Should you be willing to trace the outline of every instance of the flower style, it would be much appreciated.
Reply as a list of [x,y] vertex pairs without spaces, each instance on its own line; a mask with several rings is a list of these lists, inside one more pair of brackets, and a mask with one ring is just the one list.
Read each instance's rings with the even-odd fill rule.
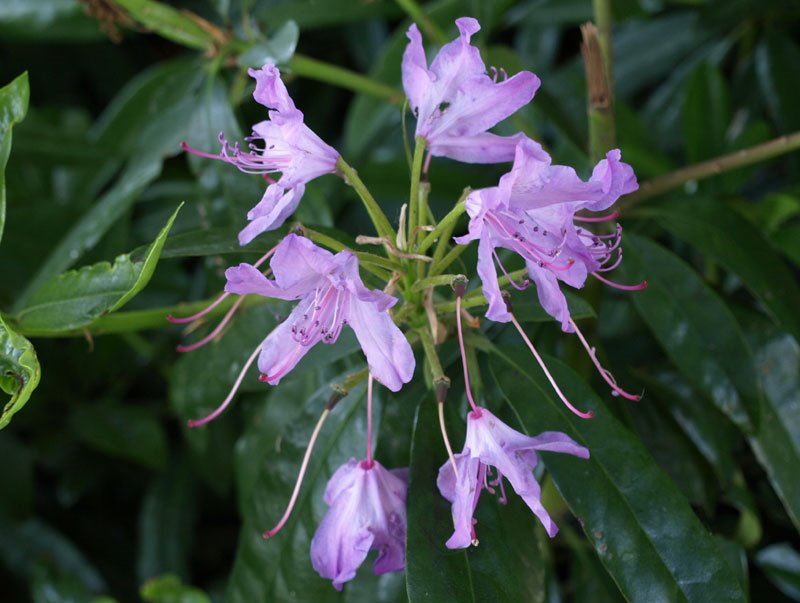
[[[562,329],[568,333],[574,330],[564,296],[559,287],[559,280],[579,289],[583,286],[589,273],[608,284],[615,285],[598,274],[616,268],[621,260],[621,228],[617,225],[615,233],[608,235],[597,235],[574,224],[574,220],[599,221],[617,218],[617,213],[597,218],[581,218],[574,215],[578,210],[603,211],[610,207],[620,196],[635,191],[638,186],[631,167],[622,162],[619,150],[613,150],[595,167],[589,182],[582,181],[571,167],[551,165],[551,160],[538,143],[526,138],[518,144],[512,170],[501,178],[498,186],[475,191],[466,199],[466,209],[471,219],[468,234],[455,239],[460,245],[479,239],[478,271],[489,306],[486,316],[493,321],[507,322],[512,318],[502,298],[495,265],[507,274],[496,252],[497,247],[512,250],[524,258],[529,276],[535,282],[540,303],[549,314],[561,322]],[[516,288],[524,288],[528,284],[518,285],[511,281]]]
[[311,542],[311,558],[313,567],[323,578],[332,579],[334,588],[341,590],[344,583],[352,579],[370,550],[375,549],[380,552],[372,570],[377,575],[393,571],[402,571],[405,566],[405,560],[407,469],[386,470],[378,461],[351,459],[336,471],[327,484],[324,499],[329,507]]
[[[544,432],[535,437],[529,437],[509,427],[485,408],[478,407],[468,413],[466,441],[462,453],[455,455],[456,471],[449,460],[440,468],[437,484],[441,494],[452,504],[454,532],[445,545],[450,549],[464,548],[477,543],[473,516],[481,491],[485,489],[494,494],[496,486],[500,488],[501,502],[506,502],[503,481],[504,477],[542,523],[550,537],[556,535],[558,528],[540,502],[540,487],[533,474],[538,461],[536,450],[565,453],[585,459],[590,457],[588,449],[579,445],[563,432]],[[493,481],[488,481],[491,466],[495,469],[496,475]]]
[[270,280],[254,266],[244,263],[226,270],[226,292],[243,295],[254,294],[285,300],[300,300],[286,320],[272,331],[261,344],[258,362],[262,380],[276,385],[317,342],[332,344],[337,340],[344,326],[349,325],[353,329],[366,356],[371,374],[386,387],[395,392],[411,379],[416,364],[409,343],[386,311],[396,303],[398,299],[379,291],[367,290],[359,275],[357,257],[347,249],[334,255],[318,247],[305,237],[289,234],[277,247],[269,263],[275,280]]
[[402,67],[403,85],[411,107],[417,118],[416,135],[424,137],[431,155],[447,157],[461,161],[475,163],[493,163],[509,161],[514,157],[514,149],[522,134],[506,137],[496,135],[486,131],[531,101],[541,82],[532,72],[523,71],[508,79],[502,70],[503,82],[497,82],[497,71],[493,68],[493,77],[488,76],[478,49],[470,44],[470,39],[481,27],[475,18],[462,17],[455,21],[460,33],[459,38],[443,46],[428,68],[420,33],[416,25],[412,24],[406,34],[410,41],[403,56]]
[[[271,63],[258,70],[250,69],[247,73],[257,81],[253,99],[269,109],[269,120],[254,124],[252,134],[246,140],[249,150],[245,151],[240,148],[238,143],[232,145],[220,133],[221,152],[218,157],[190,149],[184,144],[185,149],[198,155],[222,160],[234,165],[243,172],[261,174],[270,182],[260,202],[248,212],[247,217],[250,222],[239,234],[239,243],[244,246],[261,233],[279,228],[296,209],[303,195],[306,183],[322,175],[336,172],[339,153],[320,139],[304,122],[303,113],[297,109],[281,79],[279,70]],[[280,171],[281,177],[274,182],[269,175]]]

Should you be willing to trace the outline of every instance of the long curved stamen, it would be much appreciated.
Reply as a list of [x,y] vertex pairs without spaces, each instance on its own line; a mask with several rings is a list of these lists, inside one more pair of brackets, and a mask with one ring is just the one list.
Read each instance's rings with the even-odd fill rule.
[[219,305],[219,304],[232,294],[225,291],[206,308],[195,314],[187,317],[176,317],[172,315],[167,315],[165,319],[174,324],[183,324],[193,322],[201,318],[209,313]]
[[511,314],[511,318],[512,322],[531,351],[560,400],[575,414],[580,417],[586,419],[594,417],[594,411],[582,412],[573,406],[562,392],[535,347],[530,340],[513,314]]
[[459,481],[459,474],[457,464],[452,449],[446,429],[443,412],[444,405],[444,401],[439,401],[437,405],[438,407],[438,415],[440,428],[449,459],[454,471],[456,481]]
[[614,288],[621,290],[630,291],[634,291],[646,289],[648,285],[647,281],[645,280],[635,285],[625,285],[614,282],[607,279],[601,276],[596,272],[591,272],[590,274],[605,284]]
[[202,157],[216,160],[229,161],[229,159],[219,154],[213,154],[205,152],[195,149],[191,147],[184,141],[180,142],[180,147],[185,151],[191,154]]
[[509,274],[503,265],[495,249],[491,250],[497,265],[498,265],[510,284],[516,289],[520,291],[526,290],[530,283],[530,281],[526,279],[522,280],[521,284],[516,282]]
[[368,377],[367,398],[367,440],[366,459],[362,464],[363,469],[369,469],[373,467],[372,444],[372,429],[373,425],[372,420],[373,416],[373,385],[374,379],[371,372]]
[[621,249],[617,255],[617,256],[612,265],[608,266],[603,265],[611,259],[610,254],[603,262],[603,263],[599,269],[593,272],[607,272],[612,271],[618,267],[621,263],[623,256]]
[[456,311],[457,327],[464,377],[465,383],[465,387],[467,398],[475,414],[476,418],[481,416],[480,410],[473,398],[470,385],[468,371],[464,341],[463,336],[461,316],[461,296],[457,294],[456,303]]
[[596,216],[586,216],[574,215],[573,217],[575,221],[594,223],[604,222],[609,221],[615,220],[619,218],[621,214],[617,211],[613,211],[612,213],[606,215]]
[[569,322],[573,327],[581,343],[587,352],[590,358],[601,376],[612,389],[613,395],[620,395],[628,400],[637,401],[641,400],[641,395],[630,394],[619,387],[610,372],[601,365],[596,356],[596,348],[590,347],[584,336],[574,321],[570,318]]
[[176,350],[183,353],[193,351],[205,345],[217,337],[232,319],[235,313],[245,300],[245,296],[241,296],[231,307],[217,326],[213,330],[200,340],[192,344],[186,345],[177,345]]
[[293,350],[291,354],[287,357],[283,365],[279,368],[273,374],[269,375],[261,374],[258,379],[263,382],[270,383],[283,377],[293,368],[296,360],[300,353],[303,346],[302,344],[298,344]]
[[325,407],[313,431],[305,452],[292,495],[285,511],[283,515],[276,525],[271,529],[267,530],[263,533],[263,538],[271,538],[281,530],[287,521],[296,502],[313,448],[323,425],[331,410]]
[[203,425],[213,420],[225,410],[237,392],[246,373],[255,360],[262,348],[262,344],[259,344],[245,363],[226,398],[217,409],[205,417],[200,419],[189,420],[187,425],[191,428]]

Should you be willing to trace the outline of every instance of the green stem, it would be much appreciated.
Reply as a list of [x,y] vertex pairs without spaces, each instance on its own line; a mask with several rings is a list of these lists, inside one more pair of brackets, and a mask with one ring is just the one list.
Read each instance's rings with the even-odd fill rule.
[[401,104],[405,94],[400,90],[388,85],[352,71],[336,66],[299,54],[294,54],[290,60],[289,65],[295,74],[320,81],[350,90],[357,93],[363,93],[385,99],[394,104]]
[[[473,290],[467,293],[462,300],[462,308],[469,308],[478,306],[487,305],[488,303],[483,295],[482,287]],[[500,287],[509,283],[509,277],[516,280],[528,274],[525,268],[511,272],[508,276],[503,276],[497,279]],[[439,314],[453,313],[456,309],[456,301],[451,302],[446,302],[435,305],[436,313]]]
[[430,287],[452,285],[453,279],[459,276],[463,276],[465,275],[448,274],[440,275],[425,278],[414,283],[411,289],[413,291],[422,291]]
[[431,267],[429,270],[428,275],[432,277],[440,274],[447,268],[467,249],[467,245],[455,245],[438,263],[433,261]]
[[407,244],[410,250],[413,248],[413,244],[416,234],[416,229],[419,225],[420,207],[420,196],[419,192],[422,167],[426,142],[422,136],[415,137],[415,146],[412,164],[409,200],[409,208],[407,234]]
[[[460,216],[464,213],[465,209],[464,194],[462,197],[451,210],[427,236],[421,241],[417,247],[417,253],[425,253],[436,240],[446,231],[452,232]],[[469,189],[465,189],[468,195]],[[449,235],[445,240],[449,239]],[[434,255],[434,263],[436,259]]]
[[440,360],[438,357],[430,330],[426,327],[421,327],[416,330],[420,338],[427,361],[431,370],[431,374],[434,382],[438,381],[442,381],[446,379]]
[[442,30],[427,16],[414,0],[396,0],[397,4],[407,13],[412,20],[420,24],[426,35],[434,39],[438,45],[442,45],[448,41],[446,36]]
[[589,129],[589,151],[591,163],[595,163],[604,157],[606,152],[616,146],[611,43],[612,14],[610,0],[593,0],[594,14],[596,27],[589,23],[581,28],[583,38],[582,51],[584,57],[587,81]]
[[390,223],[378,204],[356,172],[341,156],[337,161],[337,169],[344,175],[346,182],[352,186],[364,204],[379,236],[384,237],[390,242],[396,241],[396,234]]
[[642,184],[637,191],[624,197],[620,202],[620,209],[627,209],[639,203],[692,180],[698,180],[743,167],[755,164],[786,153],[800,149],[800,131],[761,144],[690,166],[682,168],[668,174],[653,179]]

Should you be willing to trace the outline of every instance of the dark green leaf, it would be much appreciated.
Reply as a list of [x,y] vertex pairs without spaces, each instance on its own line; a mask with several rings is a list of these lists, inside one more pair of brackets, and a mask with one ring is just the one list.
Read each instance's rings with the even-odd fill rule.
[[257,42],[240,55],[237,60],[239,65],[258,69],[269,63],[281,65],[286,64],[292,57],[296,48],[299,37],[299,28],[295,21],[289,20],[272,35],[268,39]]
[[719,206],[719,200],[692,199],[688,200],[675,200],[647,213],[655,216],[661,225],[715,259],[727,269],[736,274],[753,294],[758,298],[779,326],[793,334],[800,342],[800,315],[797,311],[800,306],[800,288],[795,277],[777,254],[773,252],[770,244],[751,223],[732,210]]
[[707,63],[703,63],[694,69],[687,82],[687,91],[683,114],[683,127],[686,150],[687,163],[692,164],[721,155],[726,149],[726,133],[731,120],[730,102],[726,83],[719,69]]
[[145,287],[152,276],[169,232],[180,208],[179,206],[172,215],[155,240],[147,249],[142,260],[132,260],[130,253],[117,257],[113,265],[104,262],[64,273],[52,279],[31,295],[25,306],[17,315],[17,320],[24,331],[41,335],[51,335],[85,326],[100,316],[119,309]]
[[407,581],[409,599],[412,603],[450,601],[523,601],[540,602],[544,601],[543,532],[528,508],[509,490],[509,504],[505,508],[488,494],[483,495],[477,510],[479,546],[464,550],[449,550],[444,546],[453,531],[450,505],[440,494],[435,484],[439,468],[447,459],[439,428],[436,407],[433,396],[424,396],[418,408],[412,445],[408,500]]
[[179,233],[168,238],[161,255],[162,258],[173,258],[231,254],[252,254],[255,260],[277,244],[286,233],[286,229],[261,234],[256,241],[245,247],[239,245],[237,237],[240,228],[212,228]]
[[22,40],[40,44],[45,41],[87,41],[104,37],[96,20],[90,18],[86,15],[83,5],[77,0],[38,0],[34,3],[27,0],[4,0],[0,5],[0,36],[4,40]]
[[783,227],[776,231],[771,237],[772,243],[786,255],[796,266],[800,266],[800,225],[795,224],[791,224]]
[[593,420],[580,420],[553,397],[552,390],[542,373],[528,374],[528,352],[515,349],[491,358],[491,367],[497,386],[519,417],[527,432],[533,434],[549,430],[562,431],[590,450],[591,459],[585,460],[565,455],[542,453],[544,461],[563,497],[575,515],[606,568],[628,600],[638,600],[645,592],[647,600],[697,602],[710,600],[747,601],[746,596],[710,534],[700,522],[677,487],[661,470],[637,438],[620,424],[599,398],[569,369],[554,359],[547,359],[548,365],[568,398],[579,407],[594,409],[597,414]]
[[33,511],[34,473],[34,459],[31,449],[11,433],[7,431],[0,434],[0,459],[13,459],[4,465],[2,478],[0,482],[0,521],[6,521],[26,518]]
[[167,472],[154,476],[142,503],[139,519],[139,544],[137,566],[137,573],[140,583],[170,571],[186,578],[188,577],[188,559],[193,538],[192,532],[195,518],[196,496],[192,467],[188,462],[178,462],[172,464]]
[[12,416],[22,408],[38,385],[41,373],[39,362],[34,349],[30,342],[8,325],[4,319],[0,316],[0,388],[12,397],[4,405],[0,419],[0,430],[8,424]]
[[[542,307],[533,291],[529,289],[525,293],[513,295],[513,303],[514,315],[522,322],[553,322],[553,317],[546,312]],[[567,302],[570,314],[573,319],[595,318],[596,314],[591,305],[583,298],[568,290],[564,292]]]
[[757,553],[755,559],[756,564],[762,569],[777,587],[789,597],[795,600],[800,599],[800,554],[788,544],[782,543],[764,548]]
[[763,318],[752,316],[744,323],[747,327],[746,331],[751,347],[754,351],[756,363],[764,389],[763,419],[759,429],[749,436],[749,442],[757,458],[766,471],[772,485],[793,523],[800,531],[800,482],[797,478],[797,469],[800,465],[800,347],[790,335],[779,332]]
[[137,21],[160,36],[182,45],[198,50],[209,50],[219,43],[208,29],[197,20],[190,17],[191,13],[180,11],[166,4],[150,0],[116,0],[117,4],[124,9]]
[[148,603],[211,603],[209,596],[199,589],[183,584],[177,576],[170,574],[165,574],[147,581],[141,588],[140,593],[141,598]]
[[88,446],[108,455],[137,463],[149,468],[158,469],[165,467],[169,452],[166,435],[163,426],[151,409],[112,402],[78,406],[70,415],[69,426],[77,439]]
[[24,73],[10,83],[0,89],[0,241],[2,237],[5,223],[6,209],[6,197],[5,170],[11,148],[13,126],[23,120],[27,112],[29,99],[28,73]]
[[774,120],[783,132],[788,133],[800,129],[800,118],[793,100],[795,92],[795,83],[799,74],[798,69],[800,62],[800,49],[795,42],[782,33],[773,31],[764,37],[755,52],[756,66],[762,97],[766,103]]
[[736,322],[728,309],[713,291],[703,283],[699,276],[678,257],[652,241],[635,235],[627,235],[624,245],[625,257],[622,267],[626,280],[632,282],[648,280],[648,289],[630,294],[636,308],[672,361],[692,385],[705,394],[740,427],[750,429],[757,427],[760,415],[761,395],[751,353]]

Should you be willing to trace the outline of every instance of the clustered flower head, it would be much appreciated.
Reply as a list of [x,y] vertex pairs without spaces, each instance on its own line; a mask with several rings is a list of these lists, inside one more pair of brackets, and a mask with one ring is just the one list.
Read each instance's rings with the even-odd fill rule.
[[[529,436],[506,424],[472,396],[462,321],[465,295],[485,301],[487,320],[513,324],[564,405],[581,418],[590,419],[594,412],[577,410],[563,393],[515,315],[504,285],[523,290],[534,284],[541,306],[568,333],[575,333],[613,394],[639,400],[618,386],[572,318],[561,284],[581,289],[589,276],[620,290],[639,290],[647,284],[621,285],[604,276],[622,261],[620,225],[594,232],[590,226],[616,221],[618,212],[587,216],[586,212],[607,212],[620,197],[638,189],[635,175],[616,149],[610,150],[584,182],[571,167],[555,165],[541,145],[521,133],[503,137],[488,130],[532,100],[541,81],[527,70],[510,77],[503,70],[487,69],[470,38],[481,28],[475,18],[456,19],[459,37],[442,47],[429,66],[416,24],[410,27],[402,65],[403,85],[416,121],[416,147],[408,214],[401,212],[400,233],[395,233],[362,182],[339,154],[307,127],[273,64],[249,72],[256,82],[254,100],[268,108],[269,119],[254,125],[245,150],[220,135],[221,151],[214,155],[184,146],[190,153],[227,162],[244,172],[262,175],[267,184],[263,197],[249,213],[238,242],[245,246],[261,233],[280,227],[294,212],[309,181],[326,174],[338,174],[357,190],[381,236],[362,239],[381,245],[387,254],[376,266],[343,246],[302,227],[285,237],[256,262],[227,268],[225,291],[204,310],[186,318],[167,317],[175,323],[197,322],[217,311],[229,296],[237,296],[216,328],[195,343],[179,346],[180,351],[192,351],[220,337],[247,295],[297,302],[288,316],[256,345],[221,405],[207,416],[189,421],[190,428],[216,419],[228,406],[255,360],[263,383],[276,386],[316,344],[335,345],[346,325],[354,331],[367,363],[367,432],[365,457],[348,461],[331,476],[323,497],[328,508],[311,542],[311,562],[316,571],[341,591],[373,549],[378,553],[372,569],[377,574],[405,569],[407,468],[388,470],[373,457],[372,409],[374,381],[395,393],[412,380],[416,365],[412,342],[422,349],[434,381],[444,442],[449,458],[441,467],[436,486],[452,508],[454,533],[443,545],[454,550],[478,544],[474,514],[482,492],[499,493],[500,503],[506,501],[505,480],[553,537],[559,529],[542,504],[540,487],[534,475],[542,450],[588,459],[590,451],[564,432],[551,431]],[[463,275],[452,279],[456,300],[455,324],[469,409],[463,451],[453,455],[441,411],[449,384],[434,350],[440,341],[432,286],[420,297],[418,285],[428,265],[432,275],[442,274],[449,256],[442,253],[460,211],[470,216],[467,233],[452,239],[459,246],[478,241],[477,271],[483,290],[467,293]],[[421,149],[428,152],[423,174],[433,156],[480,164],[514,161],[494,187],[471,191],[436,228],[425,223],[428,211],[419,188]],[[332,395],[310,437],[285,514],[263,536],[274,538],[290,519],[315,442],[335,404],[363,378],[356,374]],[[515,254],[525,263],[524,278],[510,273],[504,265]],[[367,287],[361,275],[369,272],[387,281],[384,291]],[[424,254],[437,239],[439,244],[433,258]]]

